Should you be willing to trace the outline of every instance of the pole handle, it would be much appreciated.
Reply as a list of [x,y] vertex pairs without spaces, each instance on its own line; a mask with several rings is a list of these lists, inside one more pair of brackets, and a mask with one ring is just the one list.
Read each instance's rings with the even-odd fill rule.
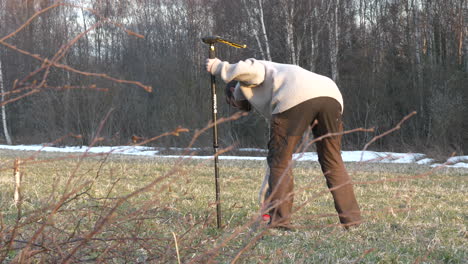
[[203,37],[202,40],[204,43],[212,45],[213,44],[217,42],[223,43],[231,46],[237,48],[245,48],[248,46],[244,44],[241,44],[226,40],[218,36],[205,36],[207,37]]
[[213,42],[211,45],[210,43],[209,52],[209,57],[210,59],[214,59],[216,57],[215,52],[215,46]]

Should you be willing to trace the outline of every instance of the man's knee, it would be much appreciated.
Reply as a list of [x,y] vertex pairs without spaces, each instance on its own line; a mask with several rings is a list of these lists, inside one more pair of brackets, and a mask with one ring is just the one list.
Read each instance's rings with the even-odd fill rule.
[[290,184],[292,181],[292,169],[287,167],[271,167],[270,170],[269,182],[271,186],[275,186],[281,184]]

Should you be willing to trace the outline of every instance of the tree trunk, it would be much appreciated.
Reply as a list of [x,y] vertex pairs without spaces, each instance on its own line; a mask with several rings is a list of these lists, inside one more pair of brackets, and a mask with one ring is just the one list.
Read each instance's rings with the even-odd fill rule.
[[292,64],[297,64],[296,57],[296,51],[294,41],[294,23],[293,25],[294,19],[294,3],[290,1],[282,1],[281,3],[283,6],[284,18],[286,30],[286,44],[287,48],[289,51],[289,62]]
[[[271,61],[270,47],[265,25],[264,19],[263,6],[263,0],[259,0],[255,3],[249,2],[246,0],[242,0],[246,11],[249,18],[249,23],[252,30],[257,43],[258,48],[262,59]],[[256,6],[253,9],[252,6]]]
[[322,0],[318,1],[309,1],[311,13],[310,24],[309,33],[310,31],[310,44],[311,52],[310,56],[309,69],[313,72],[315,72],[318,66],[316,65],[319,54],[319,37],[322,33],[323,29],[327,27],[327,23],[325,22],[328,18],[327,15],[331,6],[330,2]]
[[413,0],[412,7],[413,15],[414,37],[415,56],[416,78],[416,83],[418,87],[420,100],[419,105],[419,111],[421,116],[424,116],[424,100],[423,73],[423,67],[421,59],[421,35],[419,17],[419,10]]
[[263,4],[263,0],[258,0],[259,9],[259,13],[260,23],[262,31],[262,35],[265,43],[265,51],[266,59],[270,61],[272,60],[270,50],[270,45],[267,34],[264,19]]
[[1,98],[2,106],[1,104],[2,119],[3,129],[5,137],[6,142],[8,145],[12,145],[12,141],[8,131],[7,121],[6,110],[6,105],[2,103],[5,101],[5,91],[3,78],[2,67],[2,63],[0,59],[0,86]]
[[464,3],[465,0],[461,0],[460,2],[459,19],[459,32],[458,51],[458,61],[459,65],[463,65],[463,50],[464,34],[464,30],[466,30],[464,23],[463,15]]
[[339,42],[339,34],[338,15],[340,0],[336,0],[335,3],[334,10],[333,19],[330,20],[329,25],[329,35],[330,55],[330,59],[332,79],[336,82],[337,82],[339,78],[338,65]]
[[257,21],[252,13],[251,8],[250,9],[246,1],[246,0],[242,0],[243,3],[249,19],[249,23],[252,30],[258,46],[262,61],[266,59],[264,49],[263,51],[263,46],[259,37],[259,32],[257,28]]

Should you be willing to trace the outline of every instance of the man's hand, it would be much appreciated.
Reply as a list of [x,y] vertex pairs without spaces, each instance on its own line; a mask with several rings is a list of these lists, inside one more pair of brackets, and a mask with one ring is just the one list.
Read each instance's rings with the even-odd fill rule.
[[206,59],[205,65],[206,69],[209,73],[211,73],[211,69],[214,63],[214,61],[217,59],[208,59],[210,58]]

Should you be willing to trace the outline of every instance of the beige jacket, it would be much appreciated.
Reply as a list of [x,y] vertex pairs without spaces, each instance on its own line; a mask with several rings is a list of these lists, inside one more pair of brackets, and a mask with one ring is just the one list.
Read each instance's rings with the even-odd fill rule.
[[300,67],[295,65],[274,63],[274,62],[250,59],[233,64],[215,59],[210,70],[212,74],[220,76],[226,83],[232,80],[240,81],[240,85],[236,87],[234,94],[235,100],[241,100],[246,99],[263,115],[268,119],[273,114],[281,113],[307,100],[318,97],[330,97],[336,99],[341,105],[343,110],[343,101],[342,96],[336,84],[329,78],[306,70]]

